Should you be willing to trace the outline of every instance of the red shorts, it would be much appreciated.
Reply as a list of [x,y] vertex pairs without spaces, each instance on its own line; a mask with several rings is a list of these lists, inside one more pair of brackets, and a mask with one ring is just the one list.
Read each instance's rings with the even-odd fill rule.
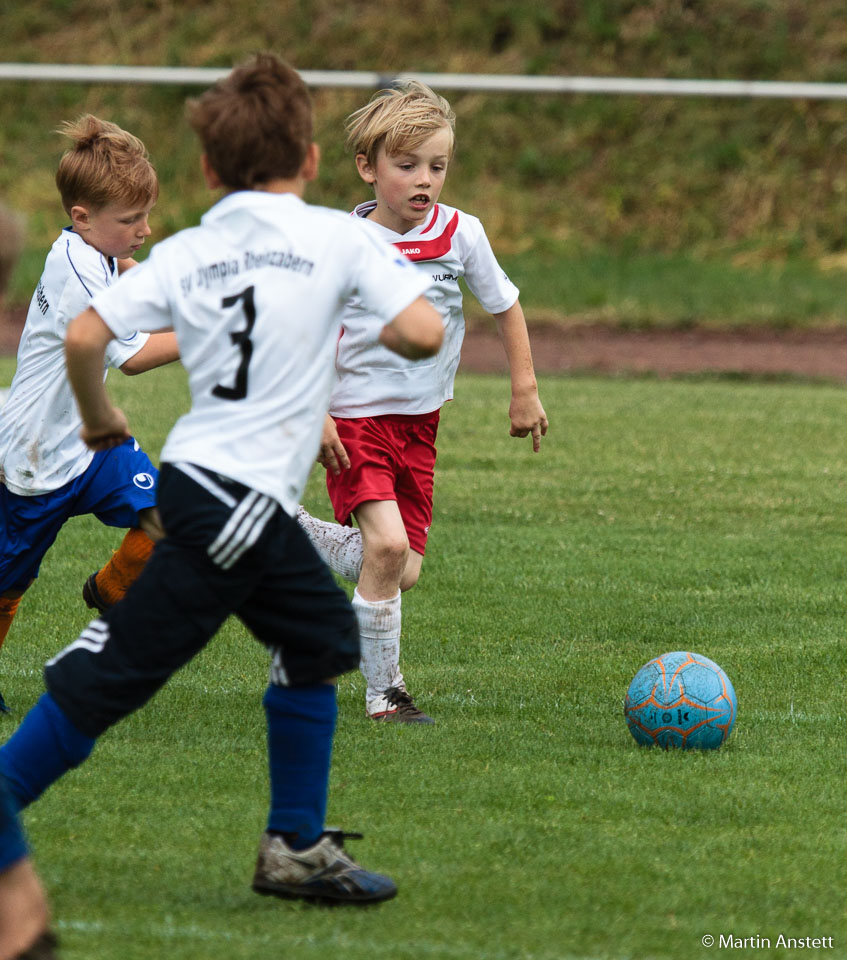
[[364,502],[393,500],[397,502],[405,527],[411,549],[424,554],[432,517],[433,482],[436,453],[435,443],[439,419],[439,411],[421,415],[386,415],[369,418],[335,418],[338,433],[351,461],[351,466],[338,476],[327,471],[327,488],[336,519],[346,525],[356,508]]

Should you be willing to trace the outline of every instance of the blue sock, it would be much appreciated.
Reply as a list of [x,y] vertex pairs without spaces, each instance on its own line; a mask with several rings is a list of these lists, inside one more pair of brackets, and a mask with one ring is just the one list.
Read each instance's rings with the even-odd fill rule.
[[263,700],[267,719],[269,764],[271,796],[268,831],[284,834],[288,843],[296,849],[303,849],[315,843],[323,832],[327,798],[331,755],[337,709],[335,685],[322,683],[305,687],[287,687],[269,686]]
[[38,798],[45,789],[69,770],[83,762],[92,751],[96,740],[83,734],[72,725],[49,693],[44,693],[27,714],[9,740],[0,747],[0,769],[17,809],[22,809]]
[[22,829],[15,812],[12,798],[0,776],[0,873],[30,854]]

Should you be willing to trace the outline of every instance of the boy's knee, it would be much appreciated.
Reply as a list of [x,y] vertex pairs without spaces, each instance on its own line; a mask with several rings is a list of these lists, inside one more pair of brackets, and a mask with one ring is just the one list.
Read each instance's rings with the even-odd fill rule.
[[138,526],[152,541],[157,542],[165,537],[165,532],[158,509],[155,507],[141,509],[138,514]]
[[396,570],[401,571],[405,567],[409,552],[409,545],[408,540],[405,536],[393,535],[386,535],[369,539],[365,545],[365,560],[383,570]]

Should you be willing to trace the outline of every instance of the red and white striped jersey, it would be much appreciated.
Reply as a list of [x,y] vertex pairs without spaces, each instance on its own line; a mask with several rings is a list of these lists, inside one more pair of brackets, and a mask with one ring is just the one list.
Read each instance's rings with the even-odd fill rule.
[[336,361],[338,380],[332,395],[330,411],[335,417],[352,418],[396,414],[419,414],[435,411],[452,397],[455,374],[458,366],[465,328],[459,279],[463,278],[486,312],[501,313],[516,303],[519,291],[498,264],[479,218],[439,203],[425,223],[402,235],[367,218],[377,204],[374,200],[357,206],[351,215],[358,218],[363,228],[399,249],[432,283],[425,296],[443,315],[445,326],[444,344],[435,358],[415,363],[396,355],[377,342],[381,321],[369,312],[358,297],[349,301],[345,308]]

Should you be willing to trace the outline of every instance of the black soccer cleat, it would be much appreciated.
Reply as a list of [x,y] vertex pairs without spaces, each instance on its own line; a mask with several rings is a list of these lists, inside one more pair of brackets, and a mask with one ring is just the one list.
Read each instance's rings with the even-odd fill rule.
[[106,602],[101,595],[96,584],[96,577],[100,571],[98,570],[89,576],[85,582],[82,590],[82,594],[84,601],[89,608],[95,609],[102,613],[107,612],[112,605]]
[[370,718],[377,721],[400,723],[434,724],[435,720],[423,712],[416,704],[411,694],[402,687],[390,687],[378,698],[367,703],[367,713]]

